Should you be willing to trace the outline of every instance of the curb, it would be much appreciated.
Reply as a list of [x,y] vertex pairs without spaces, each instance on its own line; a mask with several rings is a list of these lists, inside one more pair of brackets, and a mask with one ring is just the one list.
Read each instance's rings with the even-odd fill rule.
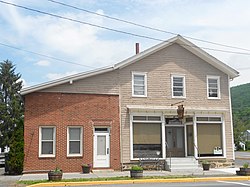
[[214,177],[194,178],[188,178],[168,179],[142,179],[128,180],[124,180],[104,181],[94,181],[74,182],[60,182],[44,183],[40,183],[27,186],[29,187],[40,187],[59,186],[71,186],[90,185],[97,185],[120,184],[130,184],[149,183],[176,183],[195,182],[200,182],[219,181],[229,181],[250,180],[250,176],[237,176],[235,177]]

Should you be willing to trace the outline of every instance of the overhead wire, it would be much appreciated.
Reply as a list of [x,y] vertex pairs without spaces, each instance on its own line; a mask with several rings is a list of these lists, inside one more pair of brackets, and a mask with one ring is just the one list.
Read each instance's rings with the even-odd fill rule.
[[[0,3],[2,3],[20,8],[35,12],[42,14],[43,14],[58,18],[82,24],[84,24],[100,28],[116,32],[134,36],[144,38],[153,40],[157,41],[166,42],[166,40],[164,40],[147,36],[137,34],[124,31],[122,31],[106,27],[78,20],[62,16],[35,9],[12,3],[0,0]],[[205,47],[199,47],[195,45],[191,45],[181,44],[179,45],[185,46],[204,49],[215,51],[230,53],[244,55],[250,55],[250,53],[240,52],[225,50],[211,48]],[[83,66],[87,66],[72,62],[61,59],[46,55],[41,54],[34,52],[25,50],[28,52],[49,58],[66,62],[70,62],[69,63]],[[6,44],[0,43],[2,45],[9,46]],[[11,48],[17,48],[12,46],[11,46]],[[24,49],[23,51],[25,51]],[[92,66],[91,68],[93,68]]]
[[[53,0],[47,0],[50,2],[58,4],[63,6],[68,7],[85,12],[99,16],[107,18],[113,20],[121,22],[132,25],[137,26],[143,28],[149,29],[155,31],[168,34],[174,35],[176,36],[180,34],[172,32],[171,31],[167,31],[162,29],[150,27],[151,26],[144,25],[130,21],[129,21],[122,19],[107,15],[103,14],[102,14],[85,9],[77,7],[72,5],[57,1]],[[250,49],[240,48],[242,47],[237,47],[229,45],[219,43],[205,40],[192,37],[184,35],[181,35],[185,38],[191,39],[194,40],[201,42],[207,43],[211,44],[225,47],[230,48],[241,50],[248,51],[250,52]]]
[[82,66],[90,68],[92,68],[92,69],[96,67],[92,67],[87,65],[81,64],[74,62],[66,60],[51,56],[39,53],[32,51],[31,51],[24,49],[16,47],[0,42],[0,45],[10,48],[17,50],[23,51],[29,53],[44,57],[58,61],[75,65]]

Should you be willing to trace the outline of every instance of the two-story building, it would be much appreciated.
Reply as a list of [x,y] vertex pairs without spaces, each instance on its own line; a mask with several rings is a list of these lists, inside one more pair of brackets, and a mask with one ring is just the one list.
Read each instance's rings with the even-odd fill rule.
[[110,67],[74,75],[53,81],[23,89],[22,94],[25,98],[25,118],[24,122],[25,150],[24,172],[33,172],[49,170],[57,166],[61,167],[64,171],[81,171],[81,163],[91,163],[95,169],[106,168],[119,170],[137,161],[141,158],[158,158],[164,161],[170,157],[204,159],[230,163],[234,162],[234,150],[231,105],[229,82],[234,78],[238,76],[238,72],[231,68],[182,37],[177,36]]

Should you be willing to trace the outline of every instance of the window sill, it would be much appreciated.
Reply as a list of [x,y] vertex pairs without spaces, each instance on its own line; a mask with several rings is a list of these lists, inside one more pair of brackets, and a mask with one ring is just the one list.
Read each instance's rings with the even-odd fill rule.
[[172,99],[186,99],[186,97],[182,97],[172,96]]
[[222,98],[216,97],[209,97],[206,99],[211,100],[220,100]]
[[67,158],[71,158],[82,157],[82,155],[67,155]]
[[39,158],[55,158],[55,155],[39,155]]
[[147,96],[143,95],[132,95],[133,98],[147,98]]

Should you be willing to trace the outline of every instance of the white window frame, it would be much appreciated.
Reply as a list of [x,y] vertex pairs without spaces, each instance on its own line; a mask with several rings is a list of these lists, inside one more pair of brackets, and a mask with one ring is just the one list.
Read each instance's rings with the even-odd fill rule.
[[[81,150],[83,150],[82,146],[83,148],[82,144],[83,140],[83,128],[80,126],[68,126],[67,129],[67,157],[71,157],[82,156],[83,151]],[[79,139],[80,143],[80,153],[78,154],[73,154],[69,153],[69,141],[70,143],[69,136],[69,129],[71,128],[75,128],[80,129],[80,141]]]
[[[216,156],[200,157],[199,158],[197,149],[194,150],[194,154],[196,159],[205,159],[214,158],[212,159],[221,158],[226,158],[227,155],[226,150],[227,150],[226,145],[225,125],[225,120],[223,115],[209,115],[203,114],[205,115],[195,115],[194,118],[194,141],[196,146],[198,146],[198,143],[197,124],[205,123],[209,124],[217,123],[221,123],[222,131],[222,144],[223,148],[222,149],[223,153],[222,156]],[[198,116],[199,117],[216,117],[221,118],[221,121],[197,121]]]
[[[172,98],[186,98],[186,86],[185,75],[173,74],[171,76],[171,84],[172,94]],[[174,96],[174,81],[172,80],[176,77],[177,78],[183,78],[183,96]]]
[[[145,72],[132,72],[132,96],[135,97],[147,97],[147,73]],[[134,77],[135,75],[144,76],[144,95],[138,95],[134,93]]]
[[[221,98],[220,89],[220,76],[212,76],[208,75],[207,78],[207,98],[210,99],[220,99]],[[209,79],[216,79],[217,81],[217,97],[210,97],[209,94]]]
[[[56,127],[54,126],[40,126],[39,129],[39,157],[55,157],[56,153]],[[53,128],[53,154],[42,154],[42,129],[45,128]]]
[[[130,160],[139,160],[139,158],[134,158],[133,155],[133,123],[135,122],[152,123],[161,123],[161,127],[162,131],[161,133],[162,137],[162,157],[158,159],[165,159],[166,154],[165,143],[165,123],[164,116],[162,114],[158,113],[132,113],[134,114],[130,114]],[[149,121],[133,120],[134,115],[135,116],[154,116],[161,117],[161,120],[159,121]]]

